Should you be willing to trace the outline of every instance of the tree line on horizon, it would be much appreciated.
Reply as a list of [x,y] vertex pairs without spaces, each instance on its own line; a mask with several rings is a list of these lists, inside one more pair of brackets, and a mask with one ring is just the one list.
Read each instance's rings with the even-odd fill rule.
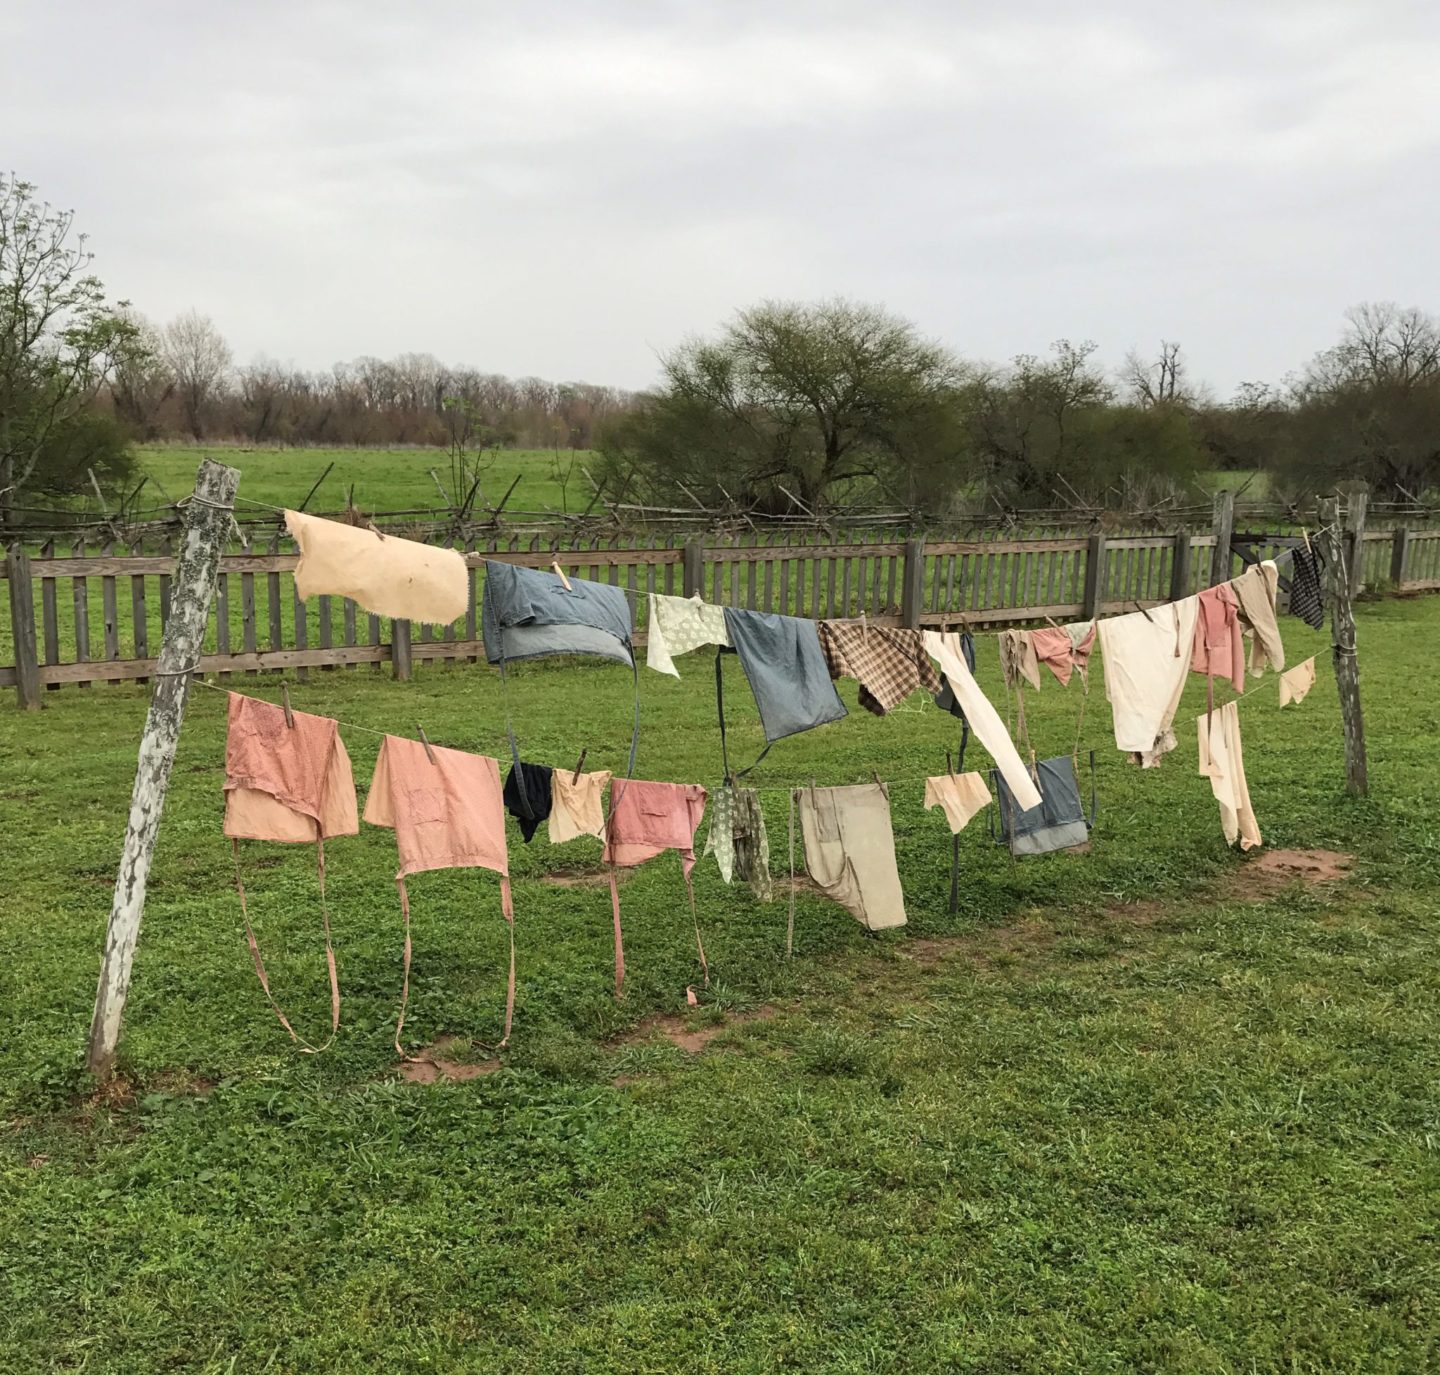
[[1011,511],[1055,506],[1150,508],[1196,499],[1200,475],[1215,468],[1265,472],[1271,494],[1294,502],[1345,479],[1363,479],[1380,497],[1422,502],[1440,490],[1440,320],[1420,309],[1372,302],[1348,310],[1339,341],[1280,384],[1248,383],[1222,401],[1192,379],[1181,346],[1167,340],[1150,356],[1133,351],[1115,371],[1103,367],[1094,344],[1064,340],[996,367],[963,358],[881,306],[848,301],[766,302],[740,311],[713,335],[686,340],[661,358],[661,381],[645,392],[448,367],[429,354],[365,357],[314,373],[262,358],[238,366],[214,321],[192,310],[158,327],[125,302],[109,303],[73,217],[39,200],[33,185],[0,173],[0,524],[20,521],[27,504],[90,490],[122,491],[132,479],[136,441],[236,441],[258,446],[427,446],[599,450],[592,473],[608,500],[624,504],[821,515],[839,506],[883,504],[929,518],[960,514],[978,501]]

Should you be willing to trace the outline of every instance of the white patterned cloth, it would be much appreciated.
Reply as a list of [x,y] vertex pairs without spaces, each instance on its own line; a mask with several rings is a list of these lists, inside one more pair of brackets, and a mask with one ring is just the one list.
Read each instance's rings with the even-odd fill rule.
[[706,645],[728,646],[730,642],[724,618],[724,608],[706,603],[697,595],[687,599],[652,592],[650,596],[650,613],[647,632],[647,667],[679,678],[673,658]]

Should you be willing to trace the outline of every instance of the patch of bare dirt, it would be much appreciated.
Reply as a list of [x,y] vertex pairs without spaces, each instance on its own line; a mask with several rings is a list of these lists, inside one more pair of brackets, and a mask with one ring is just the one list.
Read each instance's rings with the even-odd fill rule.
[[1354,857],[1341,852],[1320,849],[1310,850],[1276,849],[1262,850],[1246,860],[1230,877],[1228,887],[1232,895],[1259,900],[1271,897],[1295,883],[1318,885],[1344,881],[1349,877]]
[[[607,869],[586,871],[559,871],[542,875],[541,881],[550,885],[565,888],[576,888],[608,886],[609,876]],[[617,872],[617,886],[623,887],[628,880],[630,871],[626,869],[622,869]]]
[[1140,901],[1132,903],[1115,904],[1105,909],[1106,919],[1137,927],[1145,927],[1152,926],[1162,918],[1168,910],[1166,904],[1156,901]]
[[452,1053],[461,1043],[460,1038],[447,1035],[437,1038],[436,1042],[409,1060],[400,1062],[395,1068],[401,1078],[410,1083],[429,1084],[440,1082],[465,1082],[486,1076],[500,1070],[502,1062],[498,1059],[470,1062],[453,1058]]
[[777,1015],[777,1010],[769,1004],[751,1011],[731,1014],[722,1022],[695,1028],[687,1026],[685,1019],[675,1014],[657,1014],[645,1019],[631,1031],[619,1038],[619,1044],[637,1044],[650,1040],[658,1033],[673,1044],[691,1054],[700,1052],[713,1040],[729,1029],[747,1022],[771,1019]]
[[1058,934],[1045,921],[1023,920],[1015,923],[984,928],[978,931],[950,937],[916,938],[898,947],[899,953],[924,969],[934,969],[952,956],[961,955],[986,968],[1001,959],[1029,953],[1048,951],[1055,943]]

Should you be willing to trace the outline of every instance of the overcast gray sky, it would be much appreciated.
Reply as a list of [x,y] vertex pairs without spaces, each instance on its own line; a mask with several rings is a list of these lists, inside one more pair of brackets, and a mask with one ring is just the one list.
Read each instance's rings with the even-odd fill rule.
[[1226,394],[1241,379],[1278,379],[1335,338],[1345,306],[1370,298],[1440,309],[1440,6],[1386,0],[1210,3],[1179,7],[1115,0],[966,5],[944,0],[594,3],[294,0],[199,5],[192,0],[8,0],[0,6],[0,160],[79,216],[109,288],[160,321],[192,306],[214,317],[242,362],[262,353],[307,367],[414,350],[493,371],[641,387],[655,378],[655,352],[761,298],[842,295],[888,304],[969,357],[1000,360],[1063,336],[1095,339],[1112,365],[1132,346],[1179,338],[1197,373]]

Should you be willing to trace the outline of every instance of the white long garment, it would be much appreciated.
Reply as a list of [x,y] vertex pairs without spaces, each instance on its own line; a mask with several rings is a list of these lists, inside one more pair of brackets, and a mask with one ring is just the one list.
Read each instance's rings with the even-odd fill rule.
[[1154,767],[1176,743],[1171,727],[1189,675],[1199,597],[1193,596],[1177,602],[1150,608],[1147,615],[1140,612],[1098,620],[1098,635],[1103,658],[1106,695],[1112,705],[1116,745],[1122,751],[1137,755],[1144,767]]
[[674,677],[680,677],[672,659],[706,645],[728,646],[730,641],[726,627],[723,607],[705,603],[698,595],[684,598],[652,593],[650,597],[650,613],[647,631],[647,667]]
[[1227,842],[1232,845],[1238,842],[1243,852],[1262,844],[1261,832],[1251,805],[1244,769],[1237,702],[1229,701],[1208,716],[1197,717],[1199,752],[1199,773],[1210,780],[1213,794],[1219,805],[1223,829]]
[[938,663],[974,735],[991,755],[1021,811],[1040,805],[1042,799],[1034,780],[1022,761],[1005,724],[994,707],[984,695],[965,663],[958,634],[924,631],[923,637],[926,650]]

